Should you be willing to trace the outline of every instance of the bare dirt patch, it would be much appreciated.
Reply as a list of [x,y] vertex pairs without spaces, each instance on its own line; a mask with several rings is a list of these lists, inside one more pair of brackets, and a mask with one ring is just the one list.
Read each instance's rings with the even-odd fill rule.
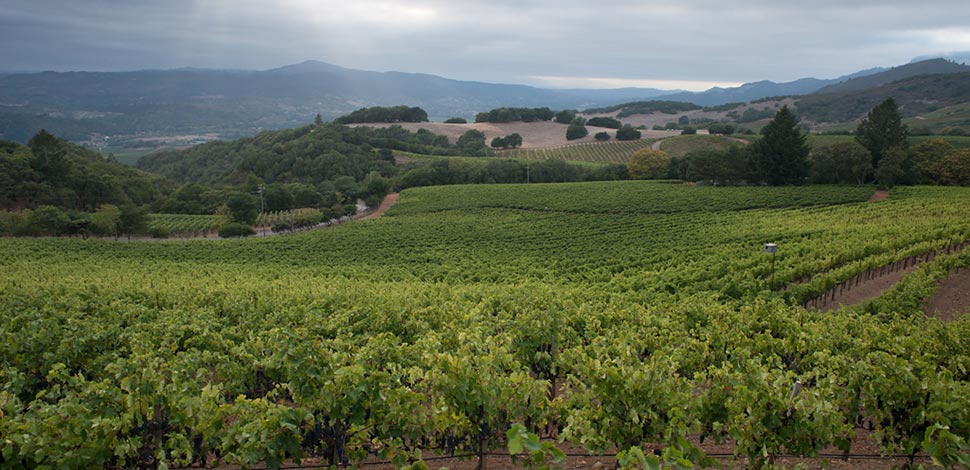
[[384,215],[397,200],[399,196],[399,193],[391,193],[386,195],[377,209],[354,217],[357,220],[375,219]]
[[877,190],[872,195],[869,200],[870,202],[881,201],[885,200],[889,198],[889,192],[886,190]]
[[924,303],[924,310],[929,315],[947,321],[951,321],[970,311],[970,269],[958,269],[941,282],[938,291]]

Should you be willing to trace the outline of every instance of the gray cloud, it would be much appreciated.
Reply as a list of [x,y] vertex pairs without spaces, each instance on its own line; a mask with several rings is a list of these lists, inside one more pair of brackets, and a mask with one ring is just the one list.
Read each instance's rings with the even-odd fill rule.
[[530,77],[584,77],[638,80],[692,80],[738,82],[763,79],[788,80],[806,76],[828,78],[875,66],[898,65],[920,55],[970,49],[970,4],[964,0],[926,2],[821,0],[817,2],[714,0],[670,2],[621,0],[599,3],[586,0],[501,0],[476,2],[457,0],[171,0],[165,1],[133,0],[37,0],[13,3],[0,4],[0,67],[10,70],[121,70],[180,67],[269,68],[314,58],[354,68],[427,72],[454,78],[527,83]]

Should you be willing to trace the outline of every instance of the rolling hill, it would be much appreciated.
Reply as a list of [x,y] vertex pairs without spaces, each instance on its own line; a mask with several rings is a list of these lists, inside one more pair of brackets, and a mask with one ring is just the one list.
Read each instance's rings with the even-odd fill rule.
[[818,94],[837,93],[856,91],[860,91],[881,86],[887,84],[912,77],[923,75],[942,74],[965,72],[970,72],[970,66],[948,61],[942,58],[938,58],[907,64],[877,73],[854,78],[835,84],[829,85],[814,92]]
[[907,117],[917,116],[962,103],[970,102],[970,72],[924,75],[916,76],[870,88],[833,93],[820,93],[799,97],[795,105],[802,119],[816,123],[823,122],[833,123],[854,121],[862,117],[877,104],[889,97],[893,97],[899,106],[902,116]]
[[92,73],[86,72],[15,74],[0,77],[0,138],[22,142],[42,127],[73,140],[87,140],[92,134],[113,135],[144,133],[160,135],[212,132],[228,137],[251,135],[261,130],[294,127],[311,122],[318,112],[325,119],[331,119],[365,106],[405,104],[424,108],[435,120],[455,116],[471,117],[477,111],[504,106],[547,106],[559,109],[586,107],[654,97],[670,92],[653,89],[630,88],[613,90],[551,90],[525,86],[453,80],[426,74],[353,70],[317,61],[308,62],[265,71],[201,70],[195,69]]

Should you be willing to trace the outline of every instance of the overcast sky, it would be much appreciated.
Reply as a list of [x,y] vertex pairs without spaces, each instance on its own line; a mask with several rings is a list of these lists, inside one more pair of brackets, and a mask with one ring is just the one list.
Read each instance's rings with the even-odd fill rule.
[[702,89],[764,79],[786,81],[809,76],[831,78],[871,67],[901,65],[920,55],[970,50],[970,1],[823,0],[819,1],[703,0],[650,1],[626,0],[335,0],[0,0],[0,71],[125,70],[184,67],[266,69],[313,59],[357,69],[430,73],[450,78],[557,87],[609,88],[627,86]]

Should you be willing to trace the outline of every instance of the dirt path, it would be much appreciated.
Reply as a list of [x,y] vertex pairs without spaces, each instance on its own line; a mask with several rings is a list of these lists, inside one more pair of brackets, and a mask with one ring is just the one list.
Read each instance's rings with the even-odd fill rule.
[[391,193],[386,195],[376,210],[353,217],[356,220],[376,219],[384,215],[397,200],[399,196],[399,193]]
[[964,269],[958,269],[941,282],[938,290],[931,298],[924,303],[924,310],[928,315],[939,318],[945,321],[951,321],[963,314],[970,312],[970,270]]
[[665,139],[661,139],[651,144],[651,149],[654,150],[661,150],[661,146]]
[[885,200],[889,198],[889,192],[886,190],[877,190],[872,195],[869,200],[870,202],[881,201]]

